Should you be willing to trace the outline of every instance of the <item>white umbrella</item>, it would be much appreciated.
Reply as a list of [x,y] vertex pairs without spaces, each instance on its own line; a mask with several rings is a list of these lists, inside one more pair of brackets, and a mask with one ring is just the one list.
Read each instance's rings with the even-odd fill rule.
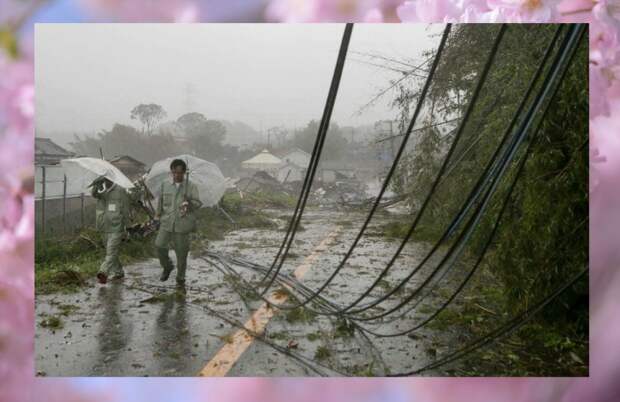
[[110,163],[102,159],[86,157],[74,158],[61,160],[61,164],[64,168],[67,179],[67,184],[77,191],[82,192],[86,191],[95,179],[102,177],[108,178],[111,181],[124,188],[129,189],[134,187],[133,183],[117,168]]
[[182,155],[174,157],[166,158],[155,163],[148,173],[145,182],[146,185],[155,198],[159,198],[162,182],[171,182],[170,165],[174,159],[182,159],[187,165],[189,176],[189,181],[197,186],[200,200],[205,207],[216,205],[224,194],[227,186],[225,178],[216,164],[190,155]]

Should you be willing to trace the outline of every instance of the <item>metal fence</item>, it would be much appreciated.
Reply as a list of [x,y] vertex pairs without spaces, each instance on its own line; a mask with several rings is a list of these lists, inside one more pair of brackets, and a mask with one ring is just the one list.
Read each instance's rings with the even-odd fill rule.
[[70,234],[86,227],[93,226],[95,221],[95,201],[89,194],[68,192],[67,178],[60,166],[37,166],[36,170],[35,193],[35,224],[37,235],[43,237],[53,235],[61,235]]

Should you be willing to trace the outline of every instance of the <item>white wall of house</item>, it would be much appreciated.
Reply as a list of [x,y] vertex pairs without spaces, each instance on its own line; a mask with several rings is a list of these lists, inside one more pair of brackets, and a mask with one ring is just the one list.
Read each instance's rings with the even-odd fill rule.
[[249,165],[245,164],[247,165],[242,165],[242,174],[246,177],[250,177],[257,173],[261,171],[265,172],[271,176],[275,178],[279,171],[281,167],[270,165]]

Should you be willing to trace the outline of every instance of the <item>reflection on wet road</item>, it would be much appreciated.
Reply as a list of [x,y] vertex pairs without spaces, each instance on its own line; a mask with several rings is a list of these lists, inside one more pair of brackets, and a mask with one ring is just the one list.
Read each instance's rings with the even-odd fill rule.
[[104,376],[107,373],[120,371],[120,367],[117,366],[119,357],[132,335],[132,322],[120,312],[120,303],[123,297],[124,286],[118,282],[113,282],[109,286],[100,288],[97,290],[99,303],[103,306],[103,316],[106,318],[99,322],[96,339],[99,349],[98,365],[94,366],[94,372]]

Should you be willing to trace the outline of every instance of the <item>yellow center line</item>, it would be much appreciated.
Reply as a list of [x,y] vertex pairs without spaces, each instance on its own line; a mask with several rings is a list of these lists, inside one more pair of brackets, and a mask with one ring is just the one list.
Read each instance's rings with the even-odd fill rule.
[[[275,315],[275,311],[265,302],[256,310],[245,324],[245,329],[240,329],[232,335],[230,341],[223,346],[198,374],[199,376],[220,377],[225,376],[235,363],[253,342],[254,338],[246,329],[250,331],[254,333],[262,334],[271,318]],[[320,253],[324,252],[340,231],[342,227],[336,227],[336,229],[325,237],[321,242],[303,262],[295,269],[294,274],[295,278],[299,280],[306,274]],[[266,299],[273,305],[282,305],[288,298],[288,294],[274,289]]]

